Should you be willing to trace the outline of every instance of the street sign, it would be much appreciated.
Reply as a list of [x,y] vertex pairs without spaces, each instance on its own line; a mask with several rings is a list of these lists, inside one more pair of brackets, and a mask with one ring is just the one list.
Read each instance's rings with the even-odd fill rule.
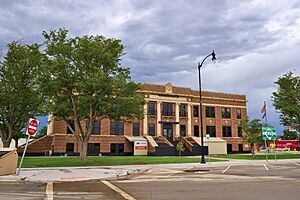
[[276,138],[276,130],[274,128],[266,127],[262,127],[262,134],[263,140],[275,140]]
[[23,154],[20,162],[18,172],[17,170],[17,175],[19,175],[21,170],[22,165],[24,158],[28,145],[29,140],[31,136],[32,136],[32,137],[36,135],[39,125],[39,121],[35,119],[31,118],[30,118],[28,122],[28,123],[25,134],[28,135],[26,142],[25,147],[23,151]]
[[26,131],[26,135],[28,135],[34,137],[36,135],[39,125],[39,121],[35,119],[31,118],[30,117]]

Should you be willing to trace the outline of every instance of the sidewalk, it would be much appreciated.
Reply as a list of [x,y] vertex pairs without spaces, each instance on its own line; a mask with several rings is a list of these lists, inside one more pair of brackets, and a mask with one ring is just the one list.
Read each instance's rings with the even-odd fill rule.
[[241,160],[232,159],[222,162],[213,162],[204,164],[196,163],[167,164],[160,164],[138,165],[105,166],[87,167],[63,167],[41,168],[26,168],[22,169],[19,176],[17,175],[0,176],[0,182],[15,181],[22,181],[45,182],[58,182],[77,181],[101,179],[102,180],[114,180],[119,178],[141,173],[149,170],[153,168],[170,169],[181,169],[185,170],[190,168],[213,167],[241,165],[273,164],[288,163],[295,163],[300,166],[300,159],[292,159],[270,160],[267,162],[264,160]]
[[144,172],[150,169],[152,167],[147,165],[135,166],[131,166],[107,166],[87,167],[68,167],[36,168],[25,168],[21,170],[20,175],[14,175],[0,176],[0,182],[21,181],[44,182],[58,182],[79,181],[100,179],[103,180],[114,180],[119,178]]

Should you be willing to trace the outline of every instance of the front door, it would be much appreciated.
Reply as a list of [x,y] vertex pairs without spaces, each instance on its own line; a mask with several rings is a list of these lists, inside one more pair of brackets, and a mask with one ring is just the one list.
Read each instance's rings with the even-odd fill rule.
[[173,127],[172,123],[164,123],[163,126],[163,136],[169,140],[169,141],[173,141]]

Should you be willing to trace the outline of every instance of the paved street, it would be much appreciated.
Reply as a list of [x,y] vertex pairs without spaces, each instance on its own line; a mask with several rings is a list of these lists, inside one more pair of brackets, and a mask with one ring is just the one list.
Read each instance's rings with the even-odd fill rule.
[[239,199],[248,200],[253,199],[266,200],[270,199],[275,200],[298,200],[300,196],[300,162],[290,161],[286,162],[274,162],[267,164],[260,162],[242,164],[236,165],[232,163],[228,163],[228,165],[213,165],[205,167],[200,167],[197,164],[188,166],[184,165],[162,165],[154,166],[148,171],[118,180],[104,181],[97,180],[76,182],[50,182],[46,183],[20,182],[0,182],[0,199],[10,200],[11,199],[113,199],[205,199]]

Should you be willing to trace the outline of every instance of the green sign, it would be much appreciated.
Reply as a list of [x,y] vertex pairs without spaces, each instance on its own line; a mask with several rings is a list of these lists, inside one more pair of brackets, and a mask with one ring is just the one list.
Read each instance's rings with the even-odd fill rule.
[[275,140],[276,138],[276,130],[274,128],[266,127],[262,127],[262,134],[263,140]]

